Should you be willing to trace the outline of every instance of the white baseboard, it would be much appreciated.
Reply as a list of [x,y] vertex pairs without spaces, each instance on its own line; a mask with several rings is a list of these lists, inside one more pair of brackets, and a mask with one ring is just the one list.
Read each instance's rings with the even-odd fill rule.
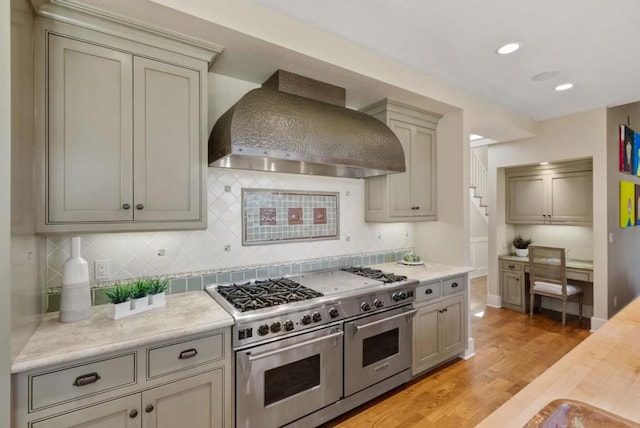
[[467,360],[475,356],[475,350],[474,339],[470,337],[469,339],[468,337],[468,344],[467,348],[461,356],[462,359]]
[[492,307],[497,308],[501,308],[501,297],[502,296],[498,295],[487,294],[487,301],[486,305]]
[[590,331],[593,332],[597,330],[604,325],[607,321],[607,320],[600,319],[595,317],[591,317],[591,327]]

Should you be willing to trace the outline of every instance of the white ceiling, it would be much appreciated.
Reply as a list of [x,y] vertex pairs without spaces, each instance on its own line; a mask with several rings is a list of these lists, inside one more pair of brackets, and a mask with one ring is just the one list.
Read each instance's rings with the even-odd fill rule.
[[[640,100],[640,0],[634,0],[322,0],[254,0],[258,3],[369,49],[517,111],[535,120],[541,120],[598,107],[611,106]],[[512,41],[521,42],[522,48],[514,54],[503,56],[494,53],[503,44]],[[542,81],[531,80],[534,75],[549,71],[557,71],[557,77]],[[564,92],[554,92],[555,85],[573,81],[575,88]]]

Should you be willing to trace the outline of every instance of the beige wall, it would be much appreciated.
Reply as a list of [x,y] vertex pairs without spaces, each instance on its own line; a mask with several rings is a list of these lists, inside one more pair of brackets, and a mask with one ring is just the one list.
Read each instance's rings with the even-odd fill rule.
[[[10,146],[11,129],[10,110],[10,89],[11,85],[10,76],[10,5],[8,1],[0,1],[0,8],[0,279],[0,291],[5,297],[11,292],[10,245]],[[10,350],[11,300],[3,297],[0,301],[0,426],[10,427]]]
[[462,111],[456,111],[445,115],[439,122],[437,136],[438,140],[437,153],[438,211],[438,221],[417,223],[415,227],[415,247],[418,254],[426,260],[449,264],[462,265],[469,265],[469,192],[468,188],[469,172],[469,147],[465,137]]
[[609,317],[607,289],[608,285],[607,270],[607,205],[597,201],[607,201],[607,140],[606,109],[601,108],[540,122],[536,130],[536,136],[529,139],[491,145],[489,149],[489,196],[490,200],[489,227],[489,256],[488,299],[490,303],[499,304],[499,288],[497,255],[508,252],[510,240],[515,232],[514,226],[505,224],[504,168],[520,165],[536,164],[543,161],[558,161],[589,158],[593,159],[593,198],[594,202],[592,243],[594,266],[594,316],[591,326],[596,328]]
[[640,178],[619,172],[619,124],[628,124],[636,131],[640,131],[640,102],[607,109],[607,182],[608,230],[613,242],[608,245],[608,309],[610,317],[640,294],[640,263],[638,263],[638,254],[640,254],[640,227],[624,229],[619,228],[619,181],[624,180],[640,184]]

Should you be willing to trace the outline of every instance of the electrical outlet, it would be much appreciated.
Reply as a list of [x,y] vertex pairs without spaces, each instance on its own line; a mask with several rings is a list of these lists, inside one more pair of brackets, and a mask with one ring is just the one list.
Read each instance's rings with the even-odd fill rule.
[[104,280],[109,279],[110,274],[109,273],[109,261],[107,260],[96,260],[94,263],[94,269],[95,279],[98,280]]

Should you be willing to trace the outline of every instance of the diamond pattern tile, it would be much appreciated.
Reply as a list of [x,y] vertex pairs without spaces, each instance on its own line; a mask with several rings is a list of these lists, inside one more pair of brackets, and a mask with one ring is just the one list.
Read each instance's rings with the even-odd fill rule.
[[[230,271],[243,269],[247,266],[282,269],[286,272],[297,273],[298,268],[290,268],[288,263],[316,259],[389,251],[413,246],[412,226],[405,223],[379,224],[364,222],[364,180],[318,177],[216,168],[208,168],[208,217],[209,225],[208,230],[128,233],[104,233],[80,234],[82,241],[82,256],[89,263],[91,282],[96,283],[93,274],[94,261],[105,259],[110,263],[110,281],[126,281],[136,277],[167,275],[175,276],[194,275],[222,270]],[[340,192],[340,240],[247,246],[241,246],[241,188],[263,188]],[[69,257],[71,234],[47,235],[47,283],[49,287],[60,287],[63,264]],[[225,244],[231,245],[231,251],[224,251]],[[158,250],[165,250],[165,256],[158,256]],[[225,191],[225,186],[229,186],[232,191]],[[309,268],[313,268],[313,263],[308,263]]]

